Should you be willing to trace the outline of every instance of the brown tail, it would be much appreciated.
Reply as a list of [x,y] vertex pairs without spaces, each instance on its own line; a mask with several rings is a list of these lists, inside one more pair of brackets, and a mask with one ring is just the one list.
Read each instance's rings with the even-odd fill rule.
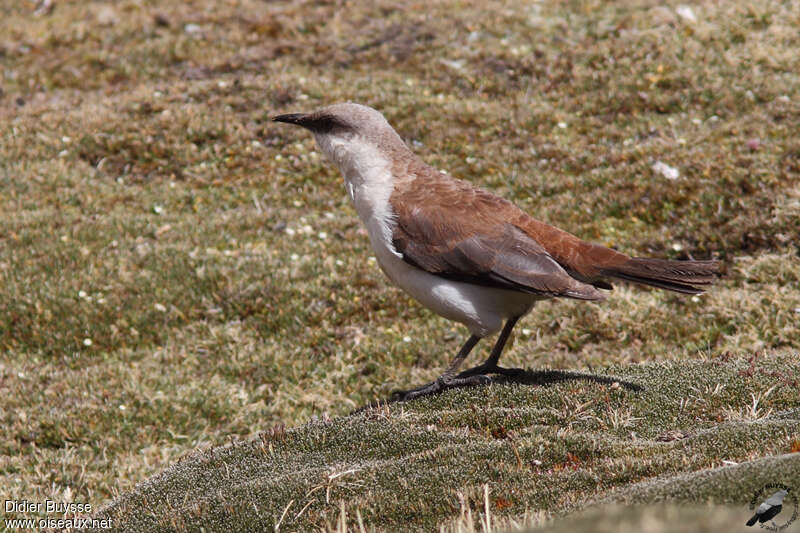
[[601,270],[602,275],[686,294],[698,294],[703,292],[717,277],[719,269],[719,262],[715,260],[708,260],[696,261],[692,260],[680,261],[634,257],[617,266],[606,268]]

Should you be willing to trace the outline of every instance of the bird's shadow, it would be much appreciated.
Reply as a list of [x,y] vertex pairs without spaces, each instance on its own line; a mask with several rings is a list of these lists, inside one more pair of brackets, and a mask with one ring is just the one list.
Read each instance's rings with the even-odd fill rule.
[[[544,386],[569,381],[585,381],[608,385],[615,385],[633,391],[643,391],[644,387],[633,382],[610,376],[563,370],[521,370],[513,375],[497,375],[489,376],[489,384],[511,384]],[[389,398],[375,401],[357,408],[349,414],[356,414],[374,408],[382,407],[394,403],[406,403],[402,400],[390,396]],[[486,386],[483,384],[471,384],[449,388],[464,388]],[[431,396],[440,394],[450,389],[444,389],[430,394]]]

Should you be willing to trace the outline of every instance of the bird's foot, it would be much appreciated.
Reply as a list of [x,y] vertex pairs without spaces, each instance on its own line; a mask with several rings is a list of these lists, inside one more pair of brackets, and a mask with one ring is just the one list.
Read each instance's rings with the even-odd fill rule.
[[485,375],[474,375],[463,377],[460,375],[453,378],[449,378],[441,377],[430,383],[418,388],[405,391],[397,391],[392,394],[391,400],[395,402],[403,402],[431,395],[437,394],[445,390],[452,388],[487,384],[491,382],[491,378]]
[[474,376],[481,375],[486,377],[490,374],[495,374],[504,376],[509,378],[513,378],[521,376],[525,374],[525,370],[521,368],[506,368],[495,365],[488,365],[484,363],[466,370],[457,375],[455,379],[465,379]]

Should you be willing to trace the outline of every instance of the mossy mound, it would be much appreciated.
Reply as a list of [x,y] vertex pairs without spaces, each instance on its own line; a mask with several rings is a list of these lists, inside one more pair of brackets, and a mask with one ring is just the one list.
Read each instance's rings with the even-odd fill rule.
[[789,454],[800,439],[800,362],[795,355],[774,355],[754,358],[687,361],[609,368],[603,373],[644,387],[639,392],[614,382],[598,383],[578,374],[531,373],[531,381],[548,381],[540,386],[512,384],[454,390],[425,400],[371,408],[347,417],[315,421],[291,430],[274,429],[253,440],[195,453],[111,502],[98,514],[113,517],[115,526],[127,531],[213,531],[273,529],[278,522],[287,531],[334,527],[343,507],[350,518],[360,516],[367,529],[430,530],[458,515],[466,504],[479,516],[486,504],[481,487],[488,484],[490,512],[499,517],[541,511],[556,518],[600,502],[642,503],[673,499],[741,505],[748,504],[753,492],[766,483],[800,479],[800,454]]
[[[745,529],[744,524],[754,514],[749,504],[754,497],[771,494],[773,490],[764,490],[769,484],[780,483],[800,488],[797,484],[800,479],[800,454],[794,453],[763,458],[726,467],[690,472],[672,477],[649,480],[616,490],[602,500],[608,505],[593,506],[588,510],[565,519],[547,523],[540,527],[528,530],[529,533],[545,530],[555,533],[564,532],[622,533],[626,532],[663,533],[728,531]],[[775,520],[778,525],[786,524],[797,509],[791,502]]]

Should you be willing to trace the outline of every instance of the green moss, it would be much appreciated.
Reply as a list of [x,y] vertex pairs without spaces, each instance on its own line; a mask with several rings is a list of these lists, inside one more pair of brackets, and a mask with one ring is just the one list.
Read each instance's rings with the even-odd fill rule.
[[[769,372],[780,371],[792,376],[800,370],[800,363],[792,356],[761,359],[746,376],[747,360],[652,364],[609,369],[608,374],[644,386],[640,391],[551,374],[551,383],[538,386],[510,384],[450,391],[430,399],[371,408],[354,415],[323,421],[194,454],[119,498],[100,512],[125,531],[170,530],[185,531],[272,528],[284,515],[283,525],[292,531],[324,528],[337,520],[342,504],[352,518],[359,513],[368,528],[391,530],[429,530],[459,515],[464,495],[487,483],[491,489],[494,512],[501,516],[539,510],[556,517],[602,502],[647,503],[665,500],[744,504],[763,483],[796,479],[800,455],[785,455],[800,434],[800,397],[797,386],[776,384]],[[754,397],[764,397],[769,414],[731,417],[727,406],[748,405]],[[685,438],[669,441],[663,435],[680,430]],[[742,463],[735,467],[723,466],[723,461]],[[480,501],[474,501],[475,512],[482,510]]]

